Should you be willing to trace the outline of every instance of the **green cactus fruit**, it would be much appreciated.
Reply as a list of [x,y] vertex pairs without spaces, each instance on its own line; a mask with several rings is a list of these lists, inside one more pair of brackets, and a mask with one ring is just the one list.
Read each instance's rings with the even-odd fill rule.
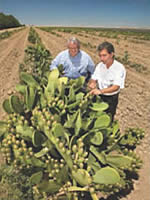
[[43,172],[42,171],[38,171],[40,172],[37,172],[33,174],[32,175],[30,178],[30,182],[32,185],[40,183],[41,180],[43,176]]
[[82,186],[86,186],[90,184],[91,184],[91,179],[92,181],[91,177],[87,171],[83,169],[79,169],[76,171],[72,171],[72,175],[75,180],[76,180],[78,184]]
[[21,80],[25,82],[28,86],[35,88],[40,89],[40,86],[38,82],[34,79],[32,75],[25,72],[21,72],[20,76]]
[[78,148],[76,144],[75,143],[72,147],[72,151],[75,153],[76,153]]
[[59,105],[59,109],[62,110],[64,107],[64,103],[63,102]]
[[5,111],[6,112],[9,114],[13,113],[14,112],[10,104],[9,99],[5,99],[7,100],[4,100],[3,105],[2,103],[3,108]]
[[102,132],[97,132],[93,134],[95,135],[91,137],[90,142],[95,145],[101,145],[103,142],[103,136]]
[[103,111],[107,109],[108,108],[108,104],[103,102],[99,103],[93,103],[91,107],[90,108],[91,110],[96,111]]
[[58,108],[61,104],[62,102],[62,100],[56,100],[56,97],[55,100],[57,103]]
[[16,113],[23,113],[24,109],[23,110],[23,105],[20,100],[18,96],[14,95],[12,95],[12,97],[11,95],[9,100],[12,110]]
[[103,184],[115,184],[120,182],[120,176],[118,172],[113,168],[109,167],[106,167],[102,168],[96,172],[96,173],[93,177],[93,181],[94,183]]
[[[84,151],[83,147],[80,147],[78,150],[78,154],[79,156],[83,156]],[[81,158],[77,161],[81,162],[82,158],[83,159],[82,163],[84,160],[84,158],[83,157],[79,157]]]

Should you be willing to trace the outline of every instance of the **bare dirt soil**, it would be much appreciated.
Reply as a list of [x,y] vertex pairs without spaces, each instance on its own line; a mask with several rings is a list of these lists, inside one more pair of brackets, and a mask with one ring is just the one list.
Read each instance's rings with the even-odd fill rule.
[[[150,42],[138,42],[134,43],[129,40],[120,40],[119,43],[113,39],[108,39],[106,40],[113,43],[116,49],[116,55],[119,56],[124,54],[124,51],[128,51],[132,61],[137,63],[144,64],[147,68],[146,73],[140,73],[135,71],[135,69],[131,69],[129,66],[125,66],[127,70],[127,75],[125,89],[121,91],[119,104],[118,107],[116,117],[119,120],[121,129],[123,131],[128,127],[139,127],[145,129],[145,137],[142,142],[137,149],[138,155],[142,158],[143,162],[143,166],[140,171],[140,175],[139,179],[135,181],[134,188],[131,192],[126,198],[122,198],[122,200],[150,200],[150,138],[149,134],[150,126],[150,89],[149,91],[150,83],[150,60],[148,55],[150,51]],[[27,39],[29,30],[28,28],[16,33],[9,38],[4,40],[0,41],[0,119],[4,119],[5,115],[2,108],[2,102],[10,95],[19,79],[18,74],[19,64],[23,62],[24,54],[24,50],[28,43]],[[68,33],[64,33],[58,32],[62,37],[58,37],[49,33],[36,29],[36,30],[41,38],[43,43],[47,49],[51,52],[53,58],[62,50],[66,49],[66,43],[67,39],[71,36],[76,36],[81,42],[81,48],[90,54],[95,63],[99,63],[99,58],[96,52],[96,49],[88,47],[82,46],[82,43],[89,43],[96,46],[107,38],[101,38],[97,36],[92,36],[88,34],[88,37],[81,36],[77,35],[72,35]]]
[[2,119],[4,117],[5,113],[3,112],[2,105],[3,100],[7,98],[9,94],[11,94],[17,83],[19,79],[19,72],[18,74],[19,69],[19,65],[23,60],[24,56],[24,52],[26,45],[27,47],[28,40],[27,40],[29,29],[25,29],[12,35],[10,38],[3,40],[0,41],[0,119]]

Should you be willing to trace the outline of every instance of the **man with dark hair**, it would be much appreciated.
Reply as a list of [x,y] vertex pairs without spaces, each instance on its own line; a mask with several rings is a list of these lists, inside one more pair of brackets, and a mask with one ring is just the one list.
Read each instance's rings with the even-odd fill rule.
[[56,57],[52,62],[50,66],[50,70],[56,69],[59,65],[63,65],[63,70],[64,76],[69,77],[67,78],[75,79],[81,76],[85,76],[88,80],[89,76],[91,79],[91,74],[93,74],[95,66],[94,63],[89,55],[85,52],[81,50],[80,49],[80,43],[78,39],[74,37],[73,37],[69,39],[67,43],[67,49],[59,53]]
[[88,84],[88,87],[91,89],[90,94],[95,95],[100,95],[103,101],[107,103],[108,103],[109,107],[106,112],[111,114],[112,120],[113,122],[114,118],[114,114],[115,115],[118,102],[118,100],[120,89],[124,88],[124,84],[126,75],[126,71],[123,65],[115,59],[115,54],[114,56],[115,51],[113,46],[111,43],[107,42],[103,42],[103,43],[99,45],[97,49],[101,62],[97,65],[93,75],[92,75],[91,79]]

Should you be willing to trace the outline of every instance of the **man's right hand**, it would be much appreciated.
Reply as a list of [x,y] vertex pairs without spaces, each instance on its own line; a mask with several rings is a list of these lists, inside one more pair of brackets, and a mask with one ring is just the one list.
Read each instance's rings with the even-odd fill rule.
[[95,89],[97,85],[97,84],[96,80],[91,79],[91,81],[90,79],[87,85],[89,89]]

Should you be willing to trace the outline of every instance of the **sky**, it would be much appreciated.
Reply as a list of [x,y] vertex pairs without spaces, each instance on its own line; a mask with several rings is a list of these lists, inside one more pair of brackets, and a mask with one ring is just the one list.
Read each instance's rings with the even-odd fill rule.
[[0,0],[0,11],[8,15],[10,14],[17,18],[21,24],[32,25],[42,25],[57,26],[55,25],[62,26],[81,26],[104,27],[108,28],[117,27],[145,28],[150,28],[150,0]]

